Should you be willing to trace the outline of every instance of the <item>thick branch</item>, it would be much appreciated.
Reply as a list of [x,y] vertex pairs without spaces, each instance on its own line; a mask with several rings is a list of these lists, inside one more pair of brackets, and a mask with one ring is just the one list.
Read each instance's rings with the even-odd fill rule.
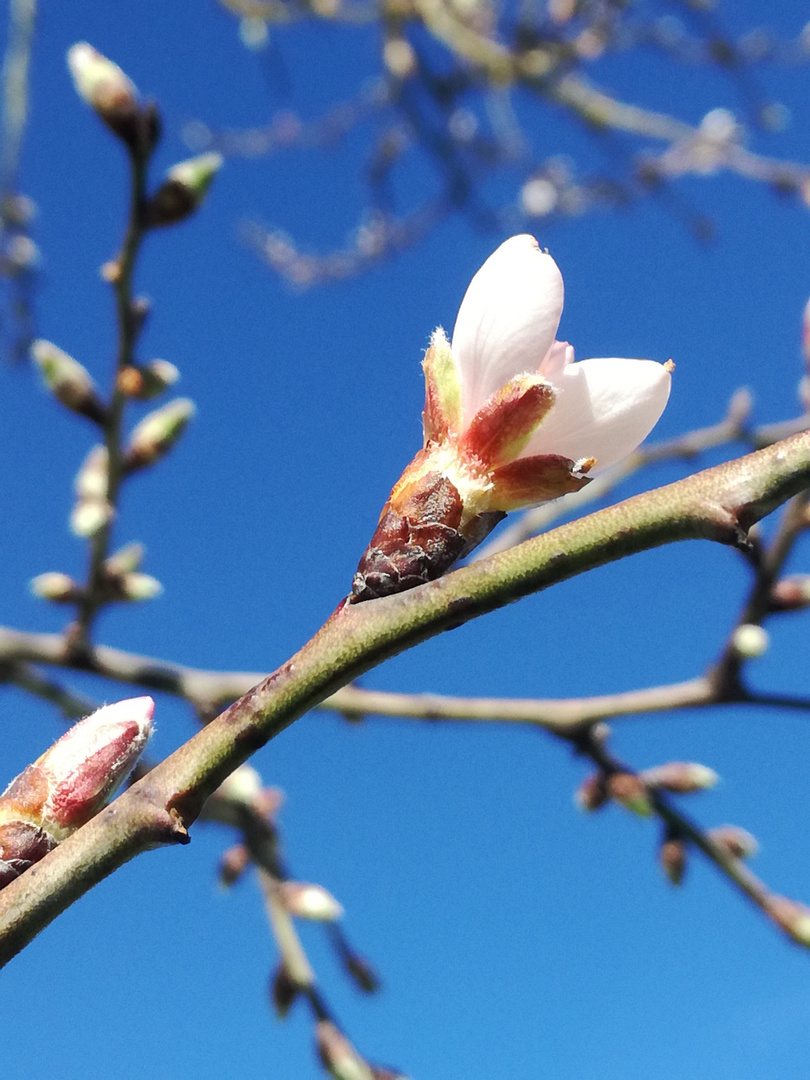
[[339,607],[314,638],[290,660],[190,740],[98,816],[0,894],[0,963],[9,960],[65,907],[129,858],[157,844],[184,840],[205,799],[239,763],[340,686],[389,657],[440,632],[589,569],[639,551],[681,539],[706,538],[730,544],[743,544],[745,531],[761,517],[810,483],[810,434],[802,433],[758,452],[601,511],[414,590],[381,600]]

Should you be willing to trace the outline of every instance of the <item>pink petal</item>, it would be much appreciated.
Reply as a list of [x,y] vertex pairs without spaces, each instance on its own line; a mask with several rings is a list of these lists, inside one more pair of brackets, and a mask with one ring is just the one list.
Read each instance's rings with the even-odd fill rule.
[[531,438],[521,457],[543,454],[554,454],[575,460],[592,457],[596,459],[595,473],[619,461],[637,447],[650,432],[662,413],[670,392],[670,375],[665,366],[652,361],[621,358],[599,358],[569,364],[553,381],[558,394],[555,404]]
[[536,372],[553,345],[563,306],[563,280],[557,265],[549,255],[541,251],[535,239],[527,234],[508,239],[487,260],[471,281],[460,306],[452,338],[452,349],[461,371],[463,420],[465,425],[489,397],[516,375]]

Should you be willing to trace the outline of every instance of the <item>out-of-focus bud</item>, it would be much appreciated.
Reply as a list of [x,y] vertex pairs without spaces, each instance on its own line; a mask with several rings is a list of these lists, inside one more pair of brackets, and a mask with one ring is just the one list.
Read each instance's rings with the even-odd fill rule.
[[580,785],[576,791],[574,797],[575,805],[584,812],[593,812],[600,809],[605,805],[609,798],[607,784],[607,779],[604,773],[599,772],[587,777]]
[[239,880],[250,863],[250,855],[244,844],[236,844],[227,849],[223,854],[219,866],[219,880],[224,887],[230,887]]
[[108,453],[106,447],[98,445],[89,452],[77,475],[74,486],[78,499],[70,518],[71,529],[79,536],[91,537],[101,530],[113,517],[113,509],[107,500],[108,480]]
[[774,922],[778,925],[798,944],[805,946],[810,946],[810,908],[803,904],[782,896],[770,895],[764,903],[765,910]]
[[673,885],[679,885],[683,878],[686,867],[686,846],[683,840],[679,838],[671,837],[662,842],[659,853],[660,865],[666,876]]
[[315,884],[286,881],[280,884],[278,893],[287,911],[294,916],[319,921],[334,921],[342,917],[344,909],[332,895],[320,885]]
[[119,390],[127,396],[140,400],[149,400],[159,395],[179,379],[179,371],[175,365],[168,361],[160,359],[156,359],[143,366],[130,365],[124,368],[118,374],[117,383]]
[[285,1018],[302,988],[291,976],[285,964],[281,962],[271,982],[270,990],[273,1003],[280,1020]]
[[768,635],[764,628],[757,624],[742,624],[736,628],[732,636],[732,644],[739,657],[743,659],[754,659],[763,655],[767,650],[769,643]]
[[321,1020],[316,1024],[316,1048],[319,1059],[329,1074],[336,1080],[374,1080],[374,1075],[370,1066],[357,1052],[349,1041],[331,1021]]
[[253,808],[258,815],[269,820],[273,819],[283,804],[284,800],[284,794],[281,789],[274,787],[265,787],[259,793],[252,802]]
[[0,887],[7,884],[97,813],[133,768],[151,733],[154,703],[150,697],[140,697],[105,706],[72,727],[38,759],[14,779],[0,798]]
[[647,787],[638,776],[628,773],[614,773],[607,779],[608,791],[611,797],[632,812],[644,817],[651,816],[652,808]]
[[94,110],[105,123],[135,154],[146,156],[151,152],[160,137],[160,118],[157,108],[152,104],[141,105],[136,87],[119,66],[85,42],[75,43],[68,51],[67,59],[77,92]]
[[800,610],[810,606],[810,575],[795,575],[779,580],[772,588],[770,598],[770,607],[772,611],[791,611]]
[[262,780],[260,774],[250,765],[245,763],[237,767],[222,783],[215,791],[215,795],[230,802],[251,806],[256,798],[262,791]]
[[158,580],[147,574],[136,572],[121,574],[115,583],[117,596],[122,600],[136,602],[153,599],[162,593],[164,587]]
[[120,549],[105,560],[104,567],[105,572],[112,577],[138,570],[144,557],[145,551],[144,547],[141,543],[133,542]]
[[133,430],[126,453],[126,466],[130,471],[153,464],[167,454],[179,438],[195,411],[195,405],[188,399],[179,398],[173,401],[146,416]]
[[55,603],[72,603],[81,599],[83,592],[82,587],[68,575],[60,572],[47,572],[34,577],[30,584],[31,591],[35,595]]
[[202,203],[214,177],[223,164],[223,157],[217,152],[209,152],[176,164],[170,169],[158,190],[147,205],[145,212],[146,224],[152,227],[168,226],[182,221],[194,213]]
[[377,992],[380,987],[380,978],[369,962],[363,957],[348,949],[342,955],[345,968],[359,989],[366,993],[371,994]]
[[679,762],[671,762],[640,772],[639,779],[649,788],[656,788],[679,794],[688,794],[714,787],[719,779],[717,773],[709,767],[697,763]]
[[734,858],[745,858],[755,856],[759,849],[758,841],[751,833],[739,827],[730,825],[724,825],[709,830],[707,835],[712,842]]
[[36,340],[31,347],[31,355],[38,366],[47,387],[61,403],[71,410],[100,424],[105,423],[106,411],[91,377],[82,365],[54,344],[44,340]]

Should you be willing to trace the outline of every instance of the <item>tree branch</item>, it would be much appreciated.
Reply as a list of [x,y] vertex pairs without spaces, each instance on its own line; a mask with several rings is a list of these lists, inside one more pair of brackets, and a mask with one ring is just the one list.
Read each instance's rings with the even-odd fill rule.
[[318,633],[291,659],[212,722],[68,840],[0,893],[0,963],[5,963],[74,900],[136,854],[161,844],[188,841],[187,827],[196,819],[206,798],[237,765],[334,690],[385,659],[447,629],[582,572],[633,553],[681,539],[707,538],[741,547],[747,530],[755,521],[810,484],[810,434],[802,433],[755,453],[595,513],[417,589],[380,600],[340,606]]

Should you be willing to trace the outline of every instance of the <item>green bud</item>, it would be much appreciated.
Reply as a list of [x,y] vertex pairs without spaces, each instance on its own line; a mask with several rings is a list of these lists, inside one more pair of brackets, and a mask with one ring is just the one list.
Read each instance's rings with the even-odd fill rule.
[[152,227],[160,227],[174,224],[183,220],[195,212],[202,203],[214,177],[223,164],[223,157],[215,152],[209,152],[176,164],[170,169],[161,185],[146,207],[146,223]]
[[173,401],[146,416],[133,430],[126,454],[126,467],[131,470],[153,464],[167,453],[179,438],[195,411],[194,403],[188,399],[181,398]]
[[81,364],[51,342],[39,339],[31,345],[31,355],[40,370],[47,387],[62,404],[73,411],[98,423],[103,423],[106,418],[106,412],[91,376]]

